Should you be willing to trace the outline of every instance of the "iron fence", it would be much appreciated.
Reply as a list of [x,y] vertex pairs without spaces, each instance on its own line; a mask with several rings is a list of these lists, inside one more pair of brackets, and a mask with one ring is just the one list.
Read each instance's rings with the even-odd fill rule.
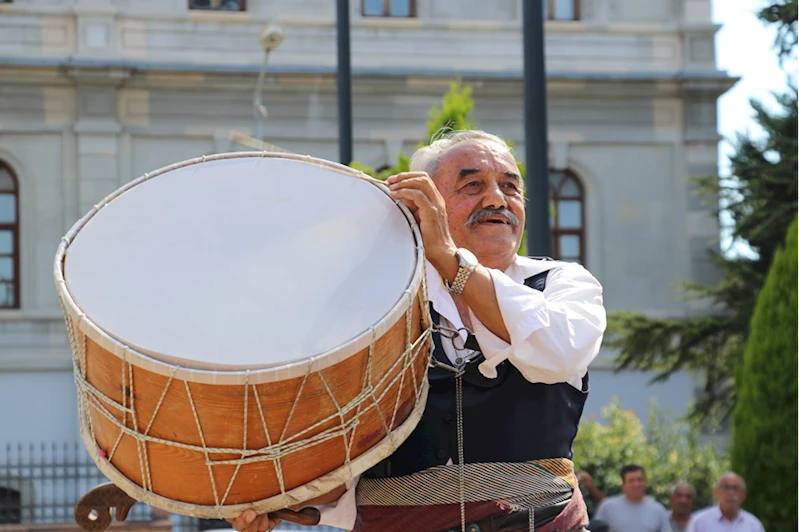
[[[0,447],[0,524],[46,524],[74,522],[74,508],[80,498],[96,486],[108,481],[96,466],[80,442],[69,443],[9,444]],[[175,532],[201,532],[214,529],[231,528],[225,520],[201,519],[173,514],[171,518]],[[126,520],[133,521],[147,521],[152,519],[152,508],[142,503],[135,503]],[[315,532],[339,532],[339,529],[328,527],[305,527],[283,523],[276,530]]]
[[[82,496],[99,484],[107,482],[79,442],[6,445],[0,448],[0,524],[36,524],[73,522],[74,507]],[[129,520],[151,520],[151,508],[138,502],[129,513]]]

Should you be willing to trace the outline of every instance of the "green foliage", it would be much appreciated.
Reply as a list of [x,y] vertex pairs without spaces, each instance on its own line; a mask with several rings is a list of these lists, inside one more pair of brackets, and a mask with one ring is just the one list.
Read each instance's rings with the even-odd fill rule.
[[797,485],[795,477],[797,469],[797,385],[796,370],[798,349],[797,340],[797,222],[795,218],[788,232],[784,247],[777,249],[764,286],[758,297],[743,360],[736,372],[735,385],[738,399],[733,415],[733,443],[731,451],[732,467],[747,481],[748,493],[745,506],[760,518],[766,530],[788,530],[796,524],[797,506]]
[[762,20],[769,23],[776,24],[778,32],[775,41],[775,46],[778,50],[781,58],[790,54],[795,48],[797,44],[797,0],[780,0],[780,1],[769,5],[761,10],[757,16]]
[[392,175],[402,172],[406,172],[409,170],[410,160],[404,153],[399,152],[397,162],[394,166],[386,168],[378,172],[373,168],[367,165],[354,161],[350,163],[350,167],[360,171],[370,176],[384,181],[385,180]]
[[631,411],[623,410],[615,398],[602,412],[603,421],[593,420],[583,420],[574,443],[574,460],[576,470],[584,470],[591,474],[597,488],[609,495],[619,493],[621,485],[620,470],[627,463],[636,463],[644,467],[647,473],[650,495],[667,506],[671,487],[676,483],[682,481],[690,483],[697,491],[695,507],[700,508],[713,503],[713,488],[717,479],[726,470],[726,462],[711,445],[701,445],[699,430],[696,425],[683,421],[676,421],[665,412],[659,410],[651,403],[646,430],[637,416]]
[[477,125],[469,118],[474,106],[474,101],[472,95],[472,87],[468,85],[463,85],[460,79],[450,83],[449,90],[443,96],[441,106],[434,106],[430,109],[427,124],[427,144],[431,143],[443,132],[454,130],[467,130],[474,129]]
[[605,346],[618,349],[617,369],[655,370],[659,372],[654,380],[664,380],[678,370],[702,371],[705,380],[704,397],[694,406],[693,415],[703,419],[728,416],[735,402],[734,369],[741,362],[757,297],[777,246],[782,239],[797,210],[797,90],[793,86],[786,94],[776,97],[781,108],[778,112],[770,112],[756,102],[752,102],[756,120],[767,135],[762,140],[739,134],[735,142],[735,152],[730,159],[733,178],[726,179],[712,176],[695,179],[701,195],[719,200],[732,221],[733,242],[746,244],[758,254],[753,258],[715,252],[713,259],[723,280],[714,286],[685,284],[685,297],[710,301],[713,305],[709,314],[676,319],[663,318],[653,319],[640,314],[621,312],[611,313]]

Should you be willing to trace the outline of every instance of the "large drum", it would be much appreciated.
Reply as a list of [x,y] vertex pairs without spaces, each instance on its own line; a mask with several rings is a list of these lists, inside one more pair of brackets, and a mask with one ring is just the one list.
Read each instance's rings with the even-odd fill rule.
[[235,153],[193,159],[142,176],[106,198],[72,228],[60,244],[55,262],[55,277],[73,350],[82,435],[87,449],[104,474],[131,497],[166,510],[199,517],[235,517],[247,507],[266,512],[295,505],[337,487],[389,455],[410,434],[420,418],[426,400],[430,339],[421,238],[412,215],[390,198],[385,187],[344,166],[308,157],[266,153]]

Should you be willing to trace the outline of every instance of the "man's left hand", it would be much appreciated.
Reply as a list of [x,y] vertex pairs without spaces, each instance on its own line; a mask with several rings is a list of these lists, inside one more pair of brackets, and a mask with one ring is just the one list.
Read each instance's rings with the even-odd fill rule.
[[457,268],[457,262],[455,258],[456,246],[449,231],[446,207],[444,200],[429,175],[424,172],[404,172],[390,177],[386,181],[392,198],[402,202],[411,212],[419,224],[427,258],[443,276],[450,272],[453,278]]

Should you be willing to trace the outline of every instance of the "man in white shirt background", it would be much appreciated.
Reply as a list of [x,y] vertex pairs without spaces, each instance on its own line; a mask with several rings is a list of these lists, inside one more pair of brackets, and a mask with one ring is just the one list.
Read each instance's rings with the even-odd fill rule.
[[714,493],[718,505],[696,512],[692,518],[687,532],[764,532],[764,528],[758,518],[741,508],[747,494],[745,480],[736,473],[728,472],[721,476],[717,483]]

